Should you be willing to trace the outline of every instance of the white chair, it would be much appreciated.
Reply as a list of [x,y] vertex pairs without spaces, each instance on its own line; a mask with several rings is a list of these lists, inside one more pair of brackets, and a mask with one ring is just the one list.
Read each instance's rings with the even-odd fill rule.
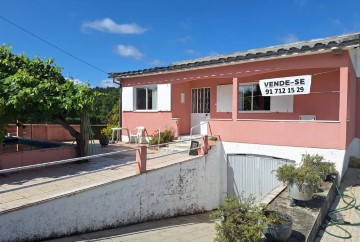
[[130,133],[130,140],[129,142],[130,144],[133,136],[135,139],[135,143],[136,143],[140,144],[142,140],[143,134],[144,130],[145,132],[145,127],[143,126],[137,126],[139,127],[135,127]]
[[299,120],[316,120],[316,115],[300,115],[299,118]]

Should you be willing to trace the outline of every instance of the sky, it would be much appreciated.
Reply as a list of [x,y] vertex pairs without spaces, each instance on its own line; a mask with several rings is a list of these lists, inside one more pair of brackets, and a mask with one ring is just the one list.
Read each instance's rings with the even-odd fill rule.
[[104,87],[113,85],[107,73],[137,70],[168,65],[173,62],[270,46],[333,36],[356,32],[360,32],[360,9],[358,0],[277,0],[249,0],[245,1],[237,0],[125,0],[0,0],[0,43],[12,46],[13,53],[25,53],[31,58],[37,56],[43,59],[54,58],[57,65],[63,68],[63,75],[77,82],[89,83],[91,87]]

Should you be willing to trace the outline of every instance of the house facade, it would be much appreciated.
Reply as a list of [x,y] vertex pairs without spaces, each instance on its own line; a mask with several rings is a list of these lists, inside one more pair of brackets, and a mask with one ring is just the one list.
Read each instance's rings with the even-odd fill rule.
[[[122,92],[122,126],[131,129],[143,125],[149,135],[159,129],[173,127],[177,135],[197,134],[219,135],[224,154],[254,154],[293,160],[300,162],[302,154],[319,154],[334,162],[341,175],[346,171],[350,155],[360,158],[360,33],[351,34],[263,48],[173,63],[168,66],[135,71],[112,73],[108,75],[121,84]],[[288,92],[276,95],[266,95],[259,84],[262,80],[267,80],[277,85],[273,80],[296,80],[305,76],[310,76],[309,92],[305,94],[290,88]],[[123,139],[128,139],[124,134]]]

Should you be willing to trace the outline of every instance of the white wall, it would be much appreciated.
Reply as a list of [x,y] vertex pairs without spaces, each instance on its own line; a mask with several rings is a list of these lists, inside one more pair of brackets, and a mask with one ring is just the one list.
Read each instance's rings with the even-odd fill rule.
[[200,212],[218,207],[222,200],[223,179],[220,172],[226,168],[220,168],[225,164],[218,161],[217,152],[213,148],[207,156],[196,157],[192,160],[183,162],[111,183],[68,195],[21,209],[0,215],[0,233],[2,241],[38,240],[51,237],[56,237],[98,230],[123,225],[174,216]]
[[350,146],[349,146],[347,150],[328,149],[312,148],[301,147],[281,146],[264,145],[241,143],[223,142],[224,152],[227,154],[250,154],[270,156],[284,159],[295,160],[297,164],[301,162],[302,154],[317,154],[322,155],[325,159],[335,163],[336,168],[339,172],[340,176],[340,180],[342,178],[347,169],[348,160],[350,155],[357,157],[360,157],[360,143],[359,139],[354,139]]

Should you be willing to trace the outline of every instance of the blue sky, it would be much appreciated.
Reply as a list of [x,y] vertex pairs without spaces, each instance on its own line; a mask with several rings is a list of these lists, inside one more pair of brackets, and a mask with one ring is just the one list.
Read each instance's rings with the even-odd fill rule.
[[313,1],[305,0],[259,1],[221,0],[183,0],[179,1],[163,0],[135,0],[131,1],[109,0],[32,0],[1,0],[0,16],[7,19],[30,32],[67,52],[96,67],[89,66],[52,47],[0,18],[0,44],[9,44],[15,53],[26,53],[29,57],[54,58],[57,65],[63,67],[63,75],[84,82],[88,82],[93,86],[105,86],[110,83],[105,72],[120,72],[168,65],[172,62],[219,54],[224,54],[244,50],[298,41],[307,40],[355,32],[360,32],[360,10],[358,0],[346,0],[342,1],[326,0]]

